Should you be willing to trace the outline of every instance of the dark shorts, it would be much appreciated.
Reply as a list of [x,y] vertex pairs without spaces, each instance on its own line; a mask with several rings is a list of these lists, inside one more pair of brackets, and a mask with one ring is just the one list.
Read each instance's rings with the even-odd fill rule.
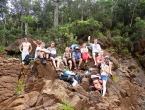
[[57,56],[53,54],[50,54],[50,59],[52,57],[53,58],[57,58]]
[[70,62],[68,61],[72,61],[71,58],[66,58],[67,62],[68,63]]

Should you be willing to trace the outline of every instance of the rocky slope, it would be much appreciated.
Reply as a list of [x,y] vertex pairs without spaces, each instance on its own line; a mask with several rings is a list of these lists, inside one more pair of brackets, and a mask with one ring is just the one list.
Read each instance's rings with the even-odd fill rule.
[[[124,58],[123,59],[121,55],[117,57],[113,52],[108,52],[110,53],[104,52],[109,55],[114,65],[113,70],[113,75],[112,79],[111,76],[107,85],[107,93],[105,98],[102,98],[98,91],[94,91],[90,89],[90,76],[84,77],[81,84],[74,87],[68,83],[58,79],[59,72],[56,72],[51,62],[47,62],[47,65],[42,65],[39,60],[39,59],[35,61],[33,68],[31,64],[26,66],[21,65],[19,59],[14,58],[10,58],[6,59],[0,58],[0,88],[1,86],[0,93],[0,106],[1,110],[62,110],[63,106],[68,104],[73,107],[77,110],[145,110],[145,76],[143,70],[138,65],[132,57]],[[84,71],[80,70],[74,71],[84,76]],[[97,74],[97,69],[93,71],[92,70],[91,74]]]

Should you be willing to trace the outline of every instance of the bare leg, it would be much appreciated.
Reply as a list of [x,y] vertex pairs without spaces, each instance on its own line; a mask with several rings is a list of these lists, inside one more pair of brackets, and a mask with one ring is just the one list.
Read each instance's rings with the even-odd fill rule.
[[79,66],[78,64],[79,68],[82,63],[82,58],[80,58],[79,61]]
[[55,59],[52,57],[49,58],[52,60],[52,61],[55,68],[56,68],[56,66]]
[[96,66],[96,57],[97,56],[93,55],[93,59]]
[[106,82],[107,81],[103,80],[103,92],[102,96],[105,96],[106,92]]
[[40,58],[43,58],[43,53],[41,52],[39,52],[38,55]]
[[75,68],[76,66],[76,62],[75,58],[72,58]]
[[63,58],[63,60],[66,66],[67,66],[67,62],[66,58]]
[[59,58],[55,58],[55,61],[57,61],[57,66],[55,67],[59,68],[60,64],[60,59]]
[[72,61],[70,59],[68,63],[69,63],[69,68],[71,71],[72,67]]

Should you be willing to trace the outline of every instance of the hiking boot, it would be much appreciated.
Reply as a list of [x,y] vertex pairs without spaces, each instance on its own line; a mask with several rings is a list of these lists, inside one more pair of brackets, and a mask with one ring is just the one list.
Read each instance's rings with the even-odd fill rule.
[[79,71],[81,69],[79,65],[78,67]]
[[56,67],[55,70],[57,71],[62,70],[60,68]]
[[45,64],[46,64],[46,60],[42,60],[42,63]]
[[74,69],[76,70],[77,68],[75,65]]

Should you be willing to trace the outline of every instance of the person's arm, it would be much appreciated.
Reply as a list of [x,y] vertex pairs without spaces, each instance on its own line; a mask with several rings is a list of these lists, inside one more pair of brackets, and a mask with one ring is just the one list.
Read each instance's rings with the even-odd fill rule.
[[72,58],[71,52],[69,58]]
[[82,58],[81,53],[79,55],[79,59]]
[[65,58],[65,52],[63,55],[63,58]]
[[105,72],[108,74],[110,74],[109,67],[110,66],[106,65],[104,67]]
[[109,61],[109,72],[112,76],[113,75],[112,72],[112,62]]
[[22,52],[22,48],[23,44],[22,43],[19,47],[20,52]]
[[99,52],[102,50],[100,44],[98,44],[98,48]]
[[88,44],[90,44],[90,38],[92,37],[88,36]]
[[32,51],[32,47],[31,42],[29,48],[30,48],[29,53]]

